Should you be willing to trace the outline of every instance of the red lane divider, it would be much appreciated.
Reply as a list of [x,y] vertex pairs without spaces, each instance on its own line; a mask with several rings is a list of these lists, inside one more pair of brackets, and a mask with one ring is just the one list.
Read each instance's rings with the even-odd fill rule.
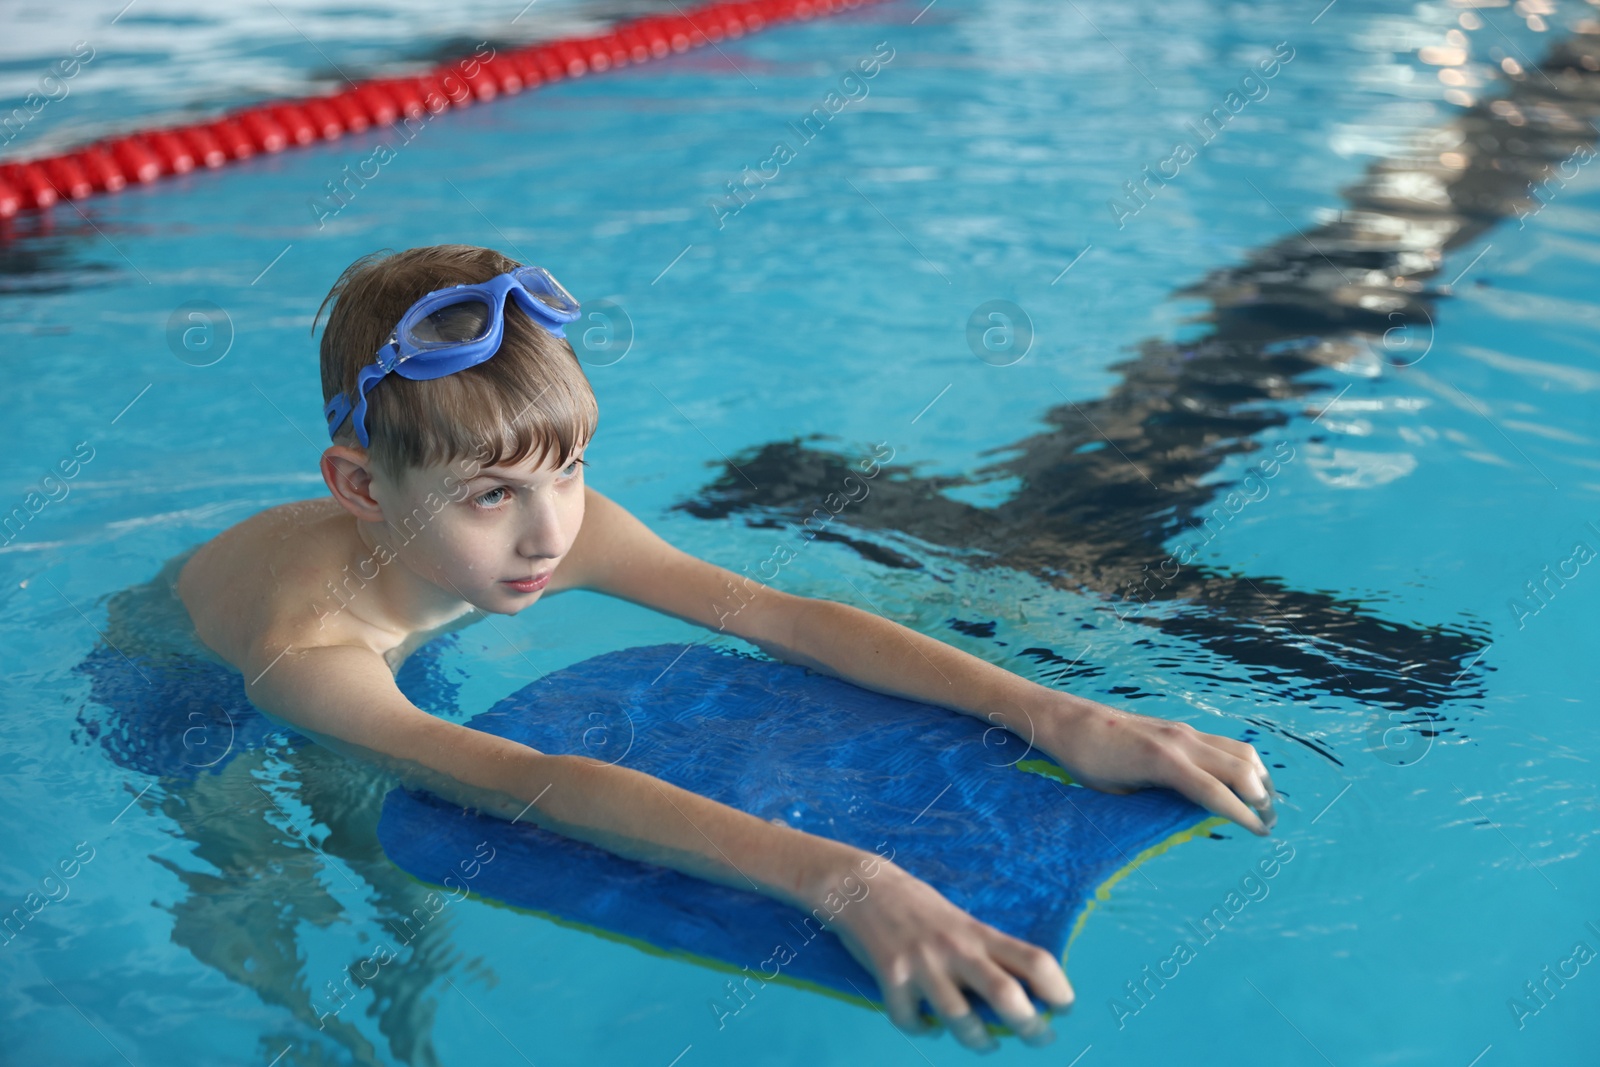
[[880,0],[725,0],[706,4],[682,14],[645,16],[625,21],[600,34],[542,42],[479,60],[477,54],[440,65],[419,76],[373,79],[328,96],[266,102],[231,112],[218,119],[104,139],[58,155],[0,165],[0,220],[24,210],[46,209],[60,199],[76,200],[200,168],[217,168],[231,161],[361,132],[369,128],[533,89],[542,84],[647,61],[755,31],[775,22],[809,19],[873,3]]

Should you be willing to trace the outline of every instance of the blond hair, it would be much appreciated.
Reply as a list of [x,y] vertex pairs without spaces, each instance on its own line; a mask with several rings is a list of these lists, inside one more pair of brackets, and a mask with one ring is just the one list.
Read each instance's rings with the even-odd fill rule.
[[[370,389],[365,420],[373,463],[390,475],[471,456],[485,466],[555,455],[562,467],[597,430],[598,402],[570,344],[534,322],[512,298],[506,300],[503,337],[496,354],[480,364],[437,379],[414,382],[391,372]],[[335,302],[320,342],[323,402],[343,392],[354,405],[359,372],[371,363],[411,304],[433,290],[483,282],[520,265],[493,249],[449,243],[398,251],[384,249],[359,258],[340,275],[313,320],[312,334],[330,300]],[[347,418],[334,437],[335,443],[359,447],[351,418]]]

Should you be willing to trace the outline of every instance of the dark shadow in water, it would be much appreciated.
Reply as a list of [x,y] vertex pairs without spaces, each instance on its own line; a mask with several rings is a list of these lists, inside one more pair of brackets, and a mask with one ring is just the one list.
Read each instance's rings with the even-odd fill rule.
[[[1051,407],[1042,417],[1053,429],[983,453],[1010,455],[965,477],[919,477],[905,467],[887,467],[868,483],[868,495],[819,533],[886,567],[922,567],[900,534],[936,554],[959,549],[965,567],[1011,567],[1061,588],[1097,593],[1122,619],[1197,643],[1245,667],[1252,683],[1291,696],[1318,692],[1412,713],[1418,727],[1429,730],[1442,701],[1481,697],[1488,628],[1479,622],[1433,625],[1388,621],[1358,601],[1334,593],[1289,588],[1281,580],[1186,564],[1167,545],[1205,542],[1267,484],[1268,475],[1233,484],[1200,484],[1230,457],[1279,462],[1307,437],[1329,398],[1326,368],[1352,362],[1410,364],[1431,344],[1435,307],[1448,291],[1426,288],[1447,250],[1469,243],[1506,218],[1538,209],[1531,191],[1579,147],[1595,143],[1600,97],[1600,36],[1582,35],[1557,43],[1542,64],[1511,83],[1505,98],[1481,102],[1416,137],[1411,155],[1377,162],[1345,196],[1348,205],[1335,220],[1283,239],[1182,292],[1210,301],[1209,332],[1191,342],[1145,341],[1133,359],[1114,365],[1122,381],[1105,397]],[[706,489],[673,507],[707,520],[739,515],[752,527],[789,529],[813,516],[816,528],[828,523],[827,499],[857,470],[858,457],[794,440],[768,443],[736,456]],[[1015,478],[1019,485],[1004,503],[983,508],[945,497],[943,489]]]
[[[11,297],[31,298],[71,292],[91,287],[108,287],[126,282],[123,273],[104,263],[79,263],[74,259],[96,234],[88,225],[69,225],[57,228],[53,219],[29,216],[20,220],[0,219],[0,299]],[[68,333],[71,326],[61,325],[47,331],[33,332]],[[25,230],[25,239],[17,239],[17,229]]]

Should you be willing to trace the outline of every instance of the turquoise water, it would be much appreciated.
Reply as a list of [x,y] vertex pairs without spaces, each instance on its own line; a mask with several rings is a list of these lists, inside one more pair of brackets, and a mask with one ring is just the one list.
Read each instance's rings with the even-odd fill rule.
[[[376,1011],[369,992],[328,1035],[304,1013],[323,983],[369,952],[406,885],[361,836],[385,786],[312,751],[259,750],[193,790],[133,773],[108,757],[77,665],[100,639],[111,593],[153,577],[168,558],[266,506],[319,494],[320,419],[312,315],[341,268],[369,250],[462,240],[547,266],[592,310],[586,361],[603,412],[588,477],[676,545],[738,571],[771,555],[785,502],[754,499],[707,519],[729,459],[770,488],[776,445],[797,440],[854,459],[890,443],[910,504],[889,489],[782,570],[782,589],[867,605],[1029,677],[1235,737],[1252,728],[1285,797],[1275,836],[1293,855],[1218,935],[1140,1002],[1127,994],[1274,846],[1239,831],[1181,846],[1120,882],[1075,943],[1067,969],[1080,999],[1046,1053],[1007,1043],[1000,1057],[1055,1063],[1481,1064],[1582,1062],[1600,986],[1574,945],[1600,951],[1595,883],[1595,576],[1577,562],[1536,601],[1524,586],[1600,545],[1595,276],[1600,250],[1600,169],[1588,164],[1519,225],[1515,215],[1448,249],[1424,284],[1453,287],[1395,322],[1381,306],[1363,344],[1306,310],[1255,331],[1321,353],[1294,381],[1258,375],[1209,389],[1237,404],[1213,423],[1176,407],[1156,421],[1220,457],[1192,478],[1204,491],[1286,442],[1295,457],[1197,549],[1197,565],[1305,595],[1300,625],[1277,625],[1211,590],[1198,610],[1164,600],[1121,627],[1108,578],[1197,541],[1157,514],[1188,452],[1144,448],[1106,397],[1127,395],[1125,361],[1201,341],[1226,287],[1173,295],[1286,239],[1301,255],[1369,165],[1456,121],[1461,107],[1417,49],[1449,49],[1460,8],[1351,3],[1267,11],[1220,4],[1058,6],[1029,0],[895,2],[435,118],[320,228],[312,204],[386,137],[358,137],[54,210],[45,226],[21,222],[0,252],[11,408],[0,484],[13,508],[35,487],[55,497],[0,549],[6,912],[76,857],[68,888],[0,947],[7,1054],[24,1063],[944,1063],[969,1056],[949,1039],[908,1041],[865,1010],[775,985],[719,1030],[722,975],[469,900],[439,916]],[[541,673],[614,648],[702,637],[685,624],[586,593],[468,629],[442,656],[464,719]],[[224,24],[157,64],[110,26],[53,29],[7,69],[40,68],[92,31],[110,70],[171,70],[184,92],[117,98],[111,76],[46,113],[67,131],[214,96],[229,60],[283,54],[272,70],[315,77],[321,62],[304,37]],[[1121,228],[1109,204],[1282,41],[1295,58]],[[1484,11],[1462,76],[1472,94],[1510,92],[1492,49],[1528,64],[1593,8],[1563,3],[1536,27],[1507,9]],[[1074,461],[984,473],[1076,407],[1130,455],[1127,467],[1091,431]],[[334,24],[311,36],[336,61],[430,34],[425,15],[398,11],[376,28]],[[806,144],[790,130],[882,42],[894,57]],[[1332,648],[1315,627],[1358,615],[1390,625],[1401,660]],[[972,314],[997,299],[1025,312],[1034,338],[1019,360],[1008,339],[968,342]],[[215,305],[212,349],[173,341],[173,313],[198,300]],[[1054,513],[1079,515],[1100,541],[1007,542],[1009,529],[1047,530]],[[732,214],[724,184],[770,159],[782,139],[794,154]],[[1572,961],[1541,1003],[1524,988]],[[78,471],[53,491],[40,480],[75,457]],[[989,526],[940,500],[1007,517]],[[516,5],[484,18],[506,37]]]

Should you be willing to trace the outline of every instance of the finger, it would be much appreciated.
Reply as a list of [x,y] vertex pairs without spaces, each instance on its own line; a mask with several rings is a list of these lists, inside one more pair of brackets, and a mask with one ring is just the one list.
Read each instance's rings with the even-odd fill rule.
[[991,953],[997,961],[1027,982],[1034,995],[1058,1011],[1070,1011],[1075,999],[1075,994],[1059,963],[1053,954],[1033,944],[1004,934],[997,934],[991,946]]
[[1259,753],[1252,744],[1208,733],[1200,733],[1200,737],[1212,746],[1232,755],[1242,758],[1250,762],[1255,772],[1261,779],[1270,795],[1275,794],[1276,790],[1268,770],[1262,760]]
[[985,1000],[1005,1024],[1028,1044],[1035,1047],[1049,1044],[1056,1036],[1047,1021],[1037,1011],[1017,980],[991,958],[981,955],[958,962],[957,972],[966,986]]
[[988,1031],[986,1026],[977,1014],[969,1010],[967,1014],[946,1019],[946,1024],[952,1034],[964,1046],[975,1051],[992,1052],[998,1048],[998,1042]]
[[933,967],[925,973],[921,984],[924,994],[944,1024],[961,1044],[973,1050],[990,1051],[999,1046],[973,1010],[966,996],[943,970]]
[[1218,747],[1206,746],[1193,753],[1191,758],[1199,767],[1220,780],[1259,814],[1269,829],[1276,821],[1271,794],[1258,774],[1253,763]]
[[1270,777],[1253,746],[1227,738],[1201,733],[1196,738],[1205,742],[1205,746],[1196,748],[1191,754],[1194,761],[1231,784],[1242,799],[1257,809],[1270,806],[1276,791]]
[[1212,774],[1193,762],[1184,759],[1173,773],[1171,787],[1215,814],[1229,819],[1260,836],[1266,836],[1270,829],[1263,820],[1236,795],[1233,790]]
[[917,988],[908,980],[883,987],[885,1011],[893,1025],[905,1032],[915,1034],[923,1033],[931,1028],[922,1016]]

